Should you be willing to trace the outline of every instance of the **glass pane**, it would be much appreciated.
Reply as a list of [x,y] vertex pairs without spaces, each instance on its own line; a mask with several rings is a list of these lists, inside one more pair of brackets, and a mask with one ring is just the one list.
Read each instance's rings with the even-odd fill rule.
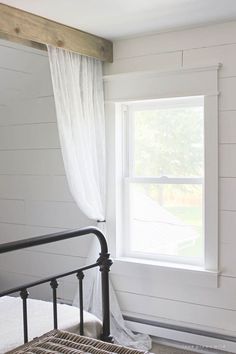
[[176,256],[177,257],[187,257],[196,258],[203,257],[203,229],[202,206],[202,185],[191,185],[183,184],[179,185],[167,184],[169,185],[131,183],[130,188],[130,248],[131,252]]
[[204,110],[202,106],[179,107],[135,111],[133,118],[133,145],[132,150],[134,153],[134,174],[137,176],[160,176],[164,175],[169,176],[203,176],[203,126]]

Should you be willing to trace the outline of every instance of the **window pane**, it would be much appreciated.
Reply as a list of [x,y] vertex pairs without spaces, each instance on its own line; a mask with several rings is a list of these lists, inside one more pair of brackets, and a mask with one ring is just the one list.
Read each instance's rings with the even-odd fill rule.
[[132,128],[134,133],[131,142],[132,145],[131,150],[134,154],[134,174],[137,176],[160,176],[164,175],[169,176],[203,176],[203,125],[204,111],[203,106],[198,104],[194,106],[174,107],[144,110],[135,111],[133,117],[133,124]]
[[202,206],[202,185],[177,184],[179,185],[167,184],[169,185],[132,183],[130,186],[130,213],[129,217],[130,235],[130,250],[131,252],[165,255],[180,257],[203,258],[203,229]]

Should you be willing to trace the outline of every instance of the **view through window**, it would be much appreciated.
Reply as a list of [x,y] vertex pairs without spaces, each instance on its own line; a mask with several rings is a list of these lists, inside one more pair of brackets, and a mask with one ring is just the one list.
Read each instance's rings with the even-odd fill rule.
[[127,105],[127,118],[125,123],[126,131],[126,148],[127,156],[125,176],[124,202],[127,206],[125,218],[125,246],[127,255],[159,259],[160,257],[188,263],[203,263],[204,251],[204,222],[203,217],[204,197],[204,97],[188,97],[158,100],[146,102],[138,102]]

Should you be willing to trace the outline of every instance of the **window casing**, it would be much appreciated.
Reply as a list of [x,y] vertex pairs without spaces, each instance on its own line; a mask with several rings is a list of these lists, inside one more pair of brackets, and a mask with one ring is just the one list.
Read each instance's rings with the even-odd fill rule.
[[[107,230],[112,257],[117,260],[113,269],[119,273],[124,264],[137,272],[143,271],[147,265],[149,271],[155,272],[160,271],[162,275],[164,270],[171,273],[179,270],[178,275],[191,282],[193,277],[199,280],[201,284],[209,285],[212,279],[215,287],[217,286],[218,268],[218,187],[218,98],[219,94],[218,79],[220,64],[205,67],[183,68],[175,71],[157,72],[138,72],[119,75],[112,75],[104,76],[105,94],[106,101],[107,133],[108,190],[107,199],[108,204],[107,213]],[[202,262],[195,263],[186,259],[185,264],[166,255],[162,256],[156,256],[149,258],[144,255],[129,255],[128,251],[125,225],[124,220],[128,213],[128,206],[124,197],[127,188],[129,175],[127,167],[129,160],[127,159],[125,122],[128,114],[127,108],[134,103],[150,103],[160,99],[168,99],[178,97],[200,97],[204,97],[204,178],[203,189],[204,207],[202,211],[202,222],[204,233],[203,247],[204,253]]]

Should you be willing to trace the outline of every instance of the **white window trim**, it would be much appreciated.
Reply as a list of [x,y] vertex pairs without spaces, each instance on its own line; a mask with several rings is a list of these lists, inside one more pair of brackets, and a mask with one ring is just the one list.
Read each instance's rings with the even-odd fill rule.
[[152,282],[158,282],[161,284],[168,280],[174,282],[178,279],[178,283],[184,282],[192,286],[201,286],[211,288],[218,288],[218,280],[219,272],[207,270],[197,266],[185,265],[177,263],[160,262],[156,261],[124,257],[115,258],[112,268],[112,274],[120,275],[124,275],[131,277],[137,277],[137,274],[139,274],[140,278],[144,278],[148,279]]
[[[211,196],[205,204],[205,215],[211,222],[211,226],[206,229],[208,236],[206,238],[205,267],[183,266],[179,264],[148,261],[148,268],[150,272],[151,268],[155,273],[159,270],[167,276],[174,271],[181,275],[180,279],[194,279],[195,277],[200,280],[197,285],[218,286],[218,277],[219,273],[218,262],[218,97],[219,93],[218,88],[218,75],[220,64],[202,68],[191,68],[178,70],[174,72],[156,73],[138,73],[123,75],[112,75],[104,78],[105,84],[106,110],[109,152],[108,157],[109,172],[108,173],[108,198],[107,221],[107,228],[110,239],[109,241],[111,253],[117,264],[133,265],[128,269],[135,269],[136,274],[143,268],[146,261],[131,259],[119,256],[121,252],[117,238],[121,231],[116,218],[120,218],[121,206],[121,202],[119,196],[122,192],[122,158],[115,162],[117,154],[121,157],[124,153],[121,141],[120,127],[121,121],[120,109],[119,105],[128,101],[152,99],[177,97],[198,96],[204,96],[205,102],[205,140],[207,144],[205,148],[206,154],[204,162],[212,167],[206,170],[205,179],[205,186],[210,192]],[[149,80],[152,76],[152,84],[144,93],[145,81]],[[122,275],[122,266],[119,272],[118,267],[114,266],[112,270]],[[165,82],[167,76],[167,89]],[[173,85],[168,85],[170,81]],[[115,184],[118,188],[113,188]],[[184,79],[185,85],[182,85]]]

